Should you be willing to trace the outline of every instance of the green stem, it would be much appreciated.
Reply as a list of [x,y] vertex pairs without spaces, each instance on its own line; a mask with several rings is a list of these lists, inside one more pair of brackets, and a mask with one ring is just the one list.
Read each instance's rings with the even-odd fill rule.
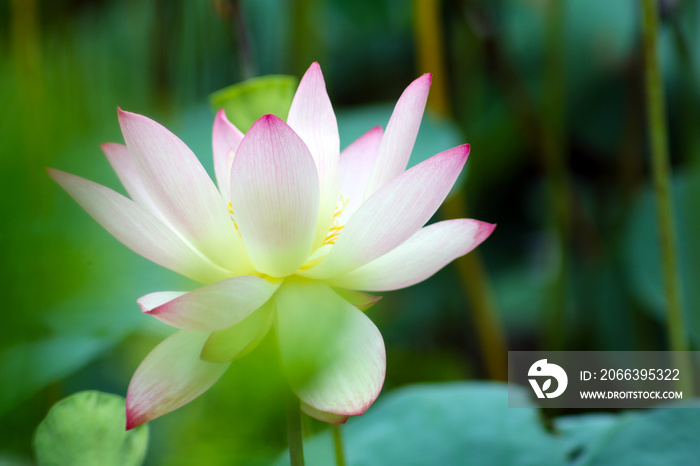
[[[645,65],[647,112],[650,137],[654,190],[655,189],[666,300],[666,307],[668,326],[668,334],[671,350],[675,351],[675,362],[682,373],[690,375],[691,365],[688,352],[689,344],[684,325],[676,242],[674,214],[670,188],[670,163],[665,116],[665,107],[662,77],[658,57],[658,9],[656,0],[643,0],[643,38]],[[685,397],[692,396],[690,380],[686,377],[682,386]]]
[[310,64],[315,61],[323,63],[326,53],[326,43],[321,36],[319,18],[323,17],[325,5],[325,0],[294,0],[291,4],[292,25],[291,38],[291,52],[289,56],[292,60],[292,69],[296,75],[302,76]]
[[258,75],[257,70],[253,60],[249,30],[241,0],[230,0],[231,13],[232,17],[232,24],[236,37],[240,70],[240,77],[242,81]]
[[336,466],[345,466],[346,463],[345,460],[344,448],[342,435],[341,426],[336,424],[332,424],[332,430],[334,445],[336,464]]
[[546,19],[545,84],[547,90],[542,110],[543,123],[541,132],[545,173],[549,190],[551,213],[557,237],[560,261],[550,297],[552,301],[546,316],[546,350],[562,350],[566,339],[566,318],[568,274],[570,266],[570,235],[572,200],[571,185],[566,167],[565,80],[565,16],[563,0],[549,0],[547,4]]
[[290,457],[291,466],[304,466],[304,460],[303,445],[301,423],[301,415],[299,401],[295,396],[290,395],[287,401],[287,428]]

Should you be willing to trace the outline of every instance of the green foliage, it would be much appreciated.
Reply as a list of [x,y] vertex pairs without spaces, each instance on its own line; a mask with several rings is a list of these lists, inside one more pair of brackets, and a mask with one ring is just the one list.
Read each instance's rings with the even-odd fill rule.
[[[462,465],[564,465],[566,456],[563,444],[545,430],[539,419],[539,413],[535,407],[516,409],[508,408],[506,385],[487,383],[456,383],[410,386],[383,396],[369,412],[359,418],[350,420],[343,430],[348,466],[375,466],[391,464],[412,465]],[[328,431],[305,443],[305,455],[309,466],[332,464],[332,444]],[[279,466],[289,463],[284,456],[274,463]],[[526,391],[516,392],[515,396],[527,396]]]
[[125,431],[125,400],[121,397],[94,391],[88,391],[75,394],[61,401],[51,408],[46,418],[39,426],[35,435],[34,443],[39,466],[138,466],[143,463],[148,445],[148,425],[143,425],[129,431]]
[[560,423],[566,437],[584,439],[588,446],[584,451],[579,450],[576,464],[590,466],[614,465],[625,466],[647,466],[681,464],[692,464],[696,462],[700,452],[696,434],[700,428],[700,417],[696,414],[700,405],[696,399],[681,405],[667,409],[657,409],[640,412],[623,414],[617,417],[591,416],[576,420],[570,419]]
[[223,108],[226,112],[227,118],[239,129],[245,133],[256,120],[266,114],[273,114],[286,121],[297,84],[297,78],[290,76],[276,76],[270,75],[250,79],[230,86],[214,93],[211,97],[212,104],[217,110]]
[[[618,414],[594,414],[560,417],[552,421],[553,430],[545,429],[541,414],[534,405],[526,408],[508,408],[508,387],[502,384],[473,382],[414,385],[385,394],[368,413],[347,423],[343,431],[348,466],[377,466],[389,464],[416,465],[438,464],[443,465],[565,465],[590,466],[607,464],[625,466],[675,464],[694,464],[700,452],[696,437],[700,424],[696,409],[700,404],[696,399],[669,407]],[[307,465],[314,466],[333,464],[333,446],[330,432],[326,430],[304,443]],[[529,390],[512,387],[510,396],[529,398]],[[274,466],[289,464],[288,455],[280,455]]]

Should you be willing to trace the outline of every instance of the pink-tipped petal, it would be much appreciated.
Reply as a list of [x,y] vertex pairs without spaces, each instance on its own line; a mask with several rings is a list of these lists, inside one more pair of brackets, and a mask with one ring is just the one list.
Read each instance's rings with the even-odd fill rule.
[[153,201],[169,222],[183,237],[212,261],[239,276],[253,271],[242,241],[236,231],[225,202],[197,158],[185,144],[163,126],[146,117],[119,110],[119,120],[126,144],[142,181]]
[[229,272],[213,264],[182,241],[180,237],[146,208],[106,187],[74,175],[53,169],[48,169],[49,175],[85,210],[114,237],[136,253],[158,264],[202,283],[211,283],[230,276]]
[[320,200],[318,219],[314,243],[315,247],[320,246],[326,236],[338,199],[338,178],[339,136],[336,118],[329,98],[326,89],[324,78],[318,63],[313,63],[302,78],[294,97],[287,119],[287,123],[305,143],[314,159],[318,171]]
[[143,313],[148,313],[152,310],[184,295],[188,294],[188,292],[168,291],[164,291],[160,292],[156,292],[145,295],[137,299],[137,303]]
[[229,363],[214,363],[202,360],[199,356],[203,345],[210,334],[181,330],[172,335],[158,345],[144,360],[136,371],[129,385],[126,401],[127,430],[131,429],[172,411],[193,400],[213,385],[229,367]]
[[387,291],[411,286],[428,278],[453,260],[471,251],[489,236],[496,225],[469,219],[456,219],[433,224],[421,229],[405,242],[390,252],[342,276],[329,280],[330,285],[346,288],[373,291]]
[[[159,292],[146,295],[137,300],[143,311],[174,327],[191,331],[212,332],[224,329],[236,324],[244,319],[268,300],[279,286],[279,282],[274,284],[256,276],[239,276],[226,279],[190,292],[176,296],[176,292]],[[175,298],[163,303],[159,301],[166,297],[168,293]],[[148,306],[155,303],[155,307]]]
[[265,304],[238,323],[226,329],[214,332],[209,337],[202,350],[200,357],[205,360],[213,362],[227,362],[244,356],[257,347],[267,334],[273,323],[275,306],[273,298]]
[[318,410],[310,406],[303,402],[300,402],[300,407],[303,412],[312,417],[321,421],[333,424],[345,424],[349,418],[349,416],[341,415],[334,414]]
[[220,109],[216,116],[213,127],[213,152],[215,173],[219,190],[226,201],[229,201],[230,191],[230,171],[233,158],[238,147],[244,136],[242,132],[231,123],[226,117],[224,109]]
[[386,359],[384,345],[380,332],[366,315],[345,301],[324,284],[316,281],[298,281],[284,281],[275,296],[277,307],[277,332],[283,370],[293,390],[302,401],[317,410],[342,416],[359,415],[365,412],[377,397],[382,387],[385,375]]
[[381,127],[375,127],[370,130],[344,149],[339,158],[339,191],[348,200],[339,223],[343,225],[352,213],[358,210],[364,199],[364,193],[375,163],[377,152],[383,136],[383,131]]
[[101,147],[106,157],[129,195],[131,199],[152,211],[157,216],[162,216],[150,197],[140,177],[126,146],[121,144],[113,143],[103,143]]
[[406,169],[418,132],[425,107],[432,79],[431,74],[425,74],[414,81],[408,86],[399,99],[393,112],[378,150],[376,163],[364,194],[364,199],[368,199],[376,191],[399,175]]
[[283,277],[294,273],[310,256],[318,216],[319,200],[318,176],[314,161],[304,143],[285,122],[270,114],[260,118],[249,130],[240,145],[232,166],[232,176],[235,180],[231,187],[231,196],[235,219],[255,267],[260,272],[276,277]]
[[299,274],[312,278],[321,279],[337,277],[365,264],[387,253],[407,240],[429,220],[446,197],[462,169],[469,153],[469,145],[463,145],[438,154],[408,170],[378,191],[362,205],[358,211],[351,217],[328,255],[319,265]]

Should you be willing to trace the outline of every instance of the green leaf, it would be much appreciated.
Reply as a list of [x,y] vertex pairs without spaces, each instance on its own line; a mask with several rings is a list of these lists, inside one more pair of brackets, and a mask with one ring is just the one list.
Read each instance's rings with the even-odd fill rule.
[[606,435],[613,430],[619,421],[619,416],[606,413],[595,413],[593,414],[584,414],[573,416],[566,416],[555,419],[555,427],[568,453],[568,458],[574,462],[586,457],[589,451],[594,448],[596,444],[602,442]]
[[[535,408],[508,408],[508,395],[506,385],[480,382],[415,385],[400,389],[382,397],[368,413],[348,422],[343,430],[348,466],[362,466],[395,464],[406,465],[534,465],[565,465],[565,450],[557,438],[547,433],[539,420],[539,411]],[[305,455],[309,466],[333,464],[332,443],[329,433],[325,432],[305,443]],[[280,457],[276,465],[288,464],[287,457]],[[515,395],[527,397],[526,392],[522,391]]]
[[687,403],[686,408],[658,409],[647,411],[642,414],[629,413],[621,417],[615,425],[607,427],[605,431],[591,447],[589,453],[581,458],[578,464],[582,466],[604,465],[631,466],[686,464],[697,464],[697,459],[700,455],[700,446],[697,441],[697,433],[700,429],[700,418],[696,409],[687,408],[700,408],[700,402],[696,400]]
[[74,466],[78,465],[123,466],[137,466],[143,463],[148,443],[148,426],[143,425],[130,431],[125,431],[125,400],[121,397],[94,391],[86,391],[72,395],[54,405],[36,431],[34,443],[39,466]]
[[257,119],[266,114],[273,114],[286,121],[287,117],[297,85],[297,77],[281,75],[268,75],[251,79],[235,84],[216,92],[211,95],[211,103],[217,110],[223,108],[226,112],[227,118],[240,130],[245,133]]

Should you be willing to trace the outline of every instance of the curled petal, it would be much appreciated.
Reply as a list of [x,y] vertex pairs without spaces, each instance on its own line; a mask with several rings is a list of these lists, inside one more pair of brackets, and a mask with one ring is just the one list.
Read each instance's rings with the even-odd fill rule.
[[[278,288],[279,283],[273,283],[255,276],[239,276],[223,280],[188,293],[172,292],[158,292],[143,296],[137,300],[143,312],[153,316],[166,323],[178,328],[192,331],[211,332],[227,328],[240,322],[265,303]],[[169,301],[162,302],[167,297],[171,297]]]
[[406,169],[418,132],[425,107],[433,75],[425,74],[414,81],[408,86],[399,99],[393,112],[378,150],[377,158],[372,175],[367,185],[363,199],[367,199],[376,191],[399,175]]
[[325,82],[319,64],[313,63],[302,78],[294,97],[287,119],[287,123],[305,143],[315,161],[319,176],[320,202],[318,221],[315,237],[314,245],[319,246],[325,238],[337,203],[338,191],[339,136],[336,118],[326,90]]
[[242,357],[254,349],[264,338],[273,323],[275,305],[272,299],[238,323],[229,328],[212,333],[202,349],[201,358],[212,362],[225,362]]
[[494,229],[495,225],[468,219],[457,219],[437,223],[424,227],[397,248],[367,264],[339,277],[329,280],[330,285],[344,288],[374,291],[384,291],[407,287],[427,279],[453,260],[469,252],[486,239]]
[[312,417],[321,421],[333,424],[343,424],[347,422],[349,416],[343,415],[339,415],[317,410],[303,402],[301,402],[300,407],[303,412]]
[[429,220],[446,197],[463,167],[469,152],[469,145],[463,145],[438,154],[408,170],[378,191],[360,207],[358,211],[349,219],[338,239],[326,257],[319,265],[301,273],[305,276],[318,279],[332,278],[342,275],[387,253],[407,240]]
[[229,363],[222,364],[203,361],[199,356],[203,345],[209,335],[207,333],[191,332],[181,330],[172,335],[158,345],[144,360],[138,368],[129,385],[126,401],[127,430],[131,429],[174,410],[193,400],[213,385],[228,368]]
[[217,113],[214,123],[213,130],[213,152],[215,173],[219,190],[226,201],[229,201],[230,191],[230,179],[231,165],[236,151],[240,143],[244,136],[242,132],[226,119],[224,108]]
[[231,197],[236,221],[256,269],[260,272],[276,277],[283,277],[294,273],[310,255],[316,226],[319,204],[318,174],[312,157],[303,142],[286,123],[271,114],[260,118],[249,130],[240,145],[232,164],[232,176],[236,180],[231,187]]
[[302,401],[316,410],[341,416],[358,415],[364,413],[377,397],[382,387],[385,375],[386,356],[381,334],[366,315],[345,301],[324,284],[316,281],[297,280],[284,282],[275,296],[277,307],[277,327],[282,366],[291,387]]
[[125,141],[141,179],[153,201],[174,228],[185,238],[212,261],[229,270],[235,275],[244,275],[253,271],[240,237],[237,233],[225,202],[197,158],[183,142],[161,125],[143,116],[119,110],[119,120]]
[[53,169],[48,169],[49,175],[70,194],[76,202],[114,237],[136,253],[158,264],[190,278],[205,283],[210,283],[229,277],[231,273],[214,264],[183,241],[180,236],[167,226],[145,207],[132,201],[108,188],[77,176]]

